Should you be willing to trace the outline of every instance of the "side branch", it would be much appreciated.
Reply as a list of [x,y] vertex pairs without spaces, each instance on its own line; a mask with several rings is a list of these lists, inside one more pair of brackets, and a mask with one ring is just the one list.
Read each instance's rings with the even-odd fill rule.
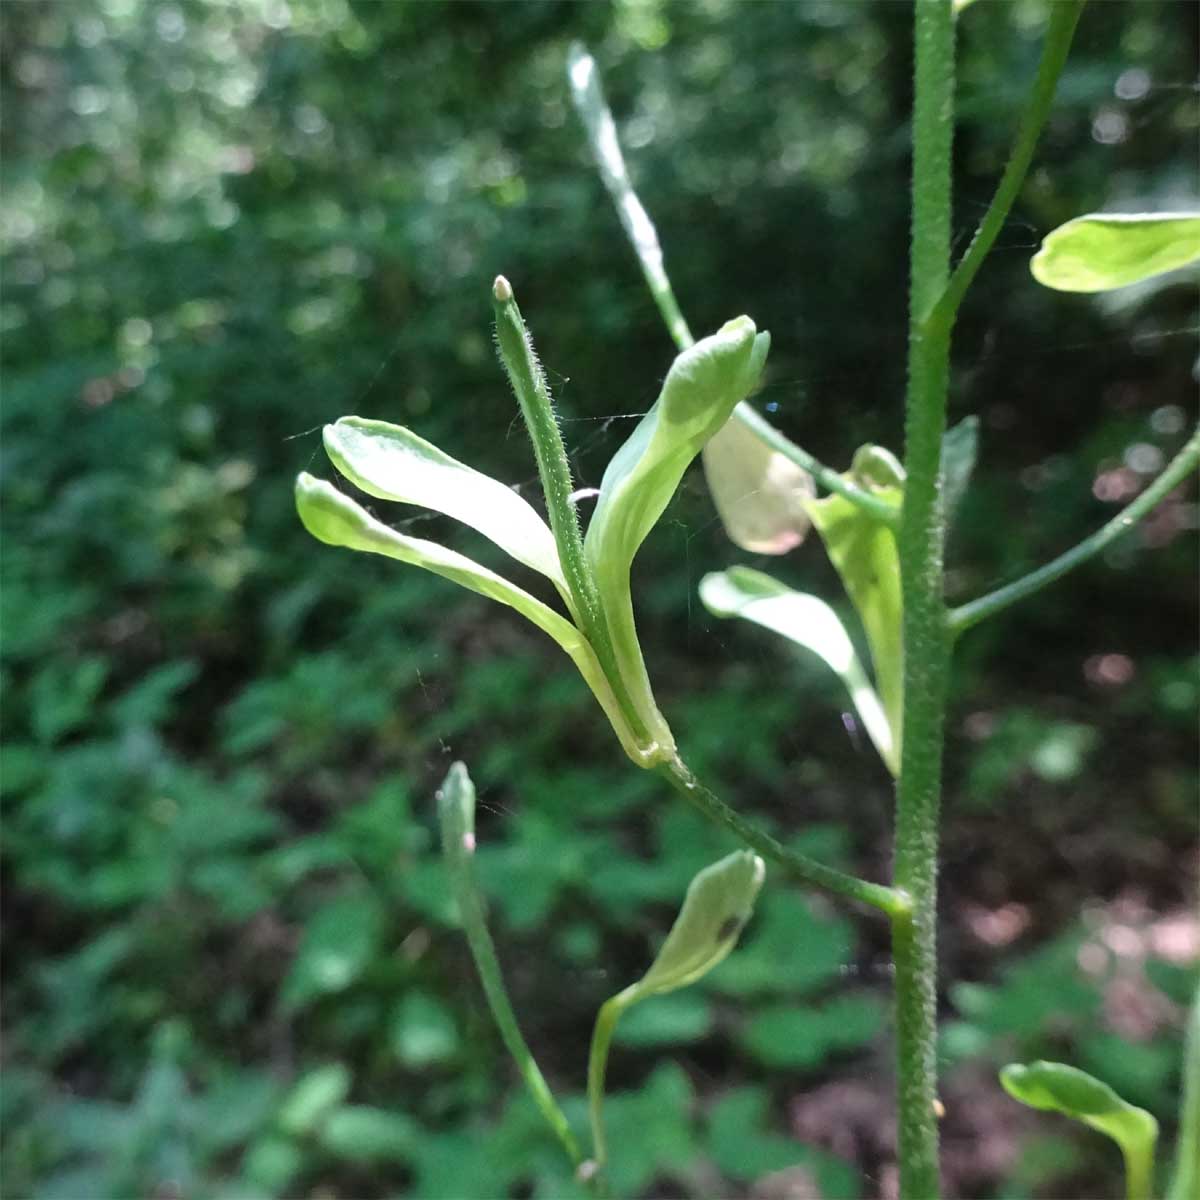
[[684,763],[677,758],[656,768],[656,772],[707,819],[728,829],[746,845],[781,867],[795,878],[838,895],[875,907],[895,919],[910,912],[910,902],[904,891],[864,880],[829,867],[785,846],[770,835],[750,823],[697,780]]
[[955,637],[986,618],[1035,593],[1089,560],[1127,533],[1200,465],[1200,426],[1158,478],[1122,511],[1093,534],[1049,563],[1025,576],[986,595],[952,610],[947,618],[951,635]]
[[1050,6],[1049,26],[1035,83],[1018,131],[1013,150],[994,197],[965,254],[958,264],[928,318],[929,327],[949,329],[966,292],[995,241],[1011,209],[1030,166],[1035,148],[1051,107],[1058,79],[1063,69],[1085,0],[1056,0]]

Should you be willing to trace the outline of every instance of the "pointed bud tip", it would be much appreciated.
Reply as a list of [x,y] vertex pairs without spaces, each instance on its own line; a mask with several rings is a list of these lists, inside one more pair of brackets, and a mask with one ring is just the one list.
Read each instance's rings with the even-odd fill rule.
[[506,303],[512,300],[513,296],[512,288],[508,280],[502,275],[498,275],[495,280],[493,286],[493,294],[496,301],[500,303]]

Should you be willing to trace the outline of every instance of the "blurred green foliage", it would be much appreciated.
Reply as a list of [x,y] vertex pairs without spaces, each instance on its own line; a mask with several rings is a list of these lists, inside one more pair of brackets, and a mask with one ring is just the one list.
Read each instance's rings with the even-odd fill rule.
[[[371,4],[347,0],[258,0],[244,4],[82,0],[3,6],[3,334],[4,1022],[2,1193],[12,1197],[574,1195],[555,1148],[512,1079],[461,946],[432,839],[432,791],[452,756],[469,760],[481,794],[479,870],[526,1035],[581,1124],[584,1047],[597,1004],[644,969],[693,873],[733,847],[622,763],[583,686],[544,638],[437,581],[314,547],[292,513],[291,478],[318,456],[317,426],[350,411],[399,421],[532,495],[533,467],[489,343],[488,285],[501,269],[513,278],[559,397],[580,483],[591,486],[634,415],[651,403],[672,354],[575,127],[561,72],[571,37],[595,48],[639,189],[660,228],[680,301],[698,333],[744,310],[775,335],[771,370],[758,399],[787,433],[833,464],[867,440],[898,447],[903,376],[909,26],[906,6],[823,3]],[[1171,1128],[1181,996],[1190,977],[1183,864],[1195,849],[1194,501],[1177,496],[1128,544],[965,642],[949,753],[944,960],[949,1095],[970,1058],[1061,1057],[1095,1071]],[[1172,284],[1119,304],[1045,294],[1025,265],[1039,233],[1082,211],[1193,199],[1195,10],[1151,0],[1091,6],[1034,174],[960,324],[954,415],[981,414],[981,467],[956,524],[951,580],[956,600],[1032,565],[1105,517],[1181,440],[1192,395],[1194,292]],[[610,1070],[614,1184],[626,1193],[744,1194],[762,1175],[798,1162],[828,1197],[870,1194],[889,1153],[879,1142],[793,1137],[793,1106],[819,1107],[828,1080],[857,1079],[886,1101],[890,1086],[882,936],[874,918],[829,911],[769,878],[759,915],[736,954],[695,993],[650,1000],[622,1029]],[[660,700],[696,769],[805,850],[879,875],[888,851],[889,780],[842,726],[833,687],[755,632],[713,622],[693,598],[697,579],[738,559],[693,479],[647,544],[636,575],[643,640]],[[998,175],[1036,54],[1042,5],[1026,0],[963,14],[958,228],[966,236]],[[1107,1178],[1066,1140],[1026,1123],[975,1195],[1103,1194]],[[813,544],[780,564],[787,582],[837,596],[834,574]],[[969,1105],[949,1106],[947,1140],[982,1138]]]

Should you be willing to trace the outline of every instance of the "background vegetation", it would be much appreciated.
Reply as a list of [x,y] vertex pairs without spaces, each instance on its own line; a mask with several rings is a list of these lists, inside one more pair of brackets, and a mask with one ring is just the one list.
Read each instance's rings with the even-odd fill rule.
[[[589,1024],[600,1001],[640,973],[694,870],[733,847],[627,765],[579,679],[546,638],[439,580],[315,546],[293,516],[291,479],[319,457],[319,424],[351,411],[410,424],[456,455],[528,490],[536,476],[489,341],[490,280],[511,277],[556,386],[581,482],[592,485],[631,420],[651,402],[673,353],[588,158],[563,83],[566,44],[581,36],[596,50],[641,194],[658,222],[681,303],[698,334],[745,310],[776,339],[761,403],[790,436],[836,466],[868,439],[899,448],[904,339],[909,7],[900,3],[469,4],[256,0],[235,4],[81,0],[3,6],[4,200],[3,680],[5,692],[3,1195],[14,1197],[571,1195],[554,1147],[521,1094],[483,1007],[434,851],[432,793],[452,758],[466,758],[481,789],[480,865],[506,970],[531,1043],[578,1113]],[[1182,1009],[1197,963],[1195,500],[1179,494],[1106,559],[968,637],[953,686],[943,916],[945,1158],[949,1189],[961,1196],[1116,1195],[1117,1151],[1004,1097],[994,1067],[1012,1057],[1061,1057],[1099,1074],[1172,1127]],[[1137,491],[1182,440],[1194,409],[1195,289],[1175,284],[1098,301],[1039,290],[1026,269],[1039,235],[1080,211],[1195,204],[1196,6],[1148,1],[1090,6],[1032,179],[959,324],[952,415],[981,414],[982,461],[951,546],[953,599],[965,598],[1061,549]],[[894,1186],[885,929],[877,917],[832,907],[772,878],[742,948],[700,988],[644,1005],[623,1027],[610,1070],[614,1184],[627,1194],[877,1196]],[[737,561],[695,476],[638,560],[639,617],[659,698],[695,767],[795,843],[880,877],[889,852],[890,783],[822,674],[759,631],[713,621],[694,599],[700,574]],[[968,233],[998,176],[1036,56],[1043,4],[1018,0],[964,13],[957,169],[959,228]],[[806,544],[778,569],[791,583],[838,594],[821,549]]]

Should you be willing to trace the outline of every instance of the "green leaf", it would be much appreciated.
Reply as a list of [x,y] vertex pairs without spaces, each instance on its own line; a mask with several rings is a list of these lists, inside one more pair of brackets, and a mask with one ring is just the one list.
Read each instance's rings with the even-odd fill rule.
[[349,1070],[340,1062],[318,1067],[308,1072],[299,1080],[283,1103],[278,1115],[278,1125],[288,1135],[301,1136],[313,1132],[331,1110],[342,1103],[349,1091],[351,1080]]
[[409,1116],[369,1106],[344,1106],[331,1113],[320,1130],[320,1142],[324,1149],[340,1158],[369,1165],[389,1161],[407,1162],[411,1160],[416,1145],[425,1134]]
[[398,1004],[392,1021],[391,1044],[400,1061],[410,1069],[418,1070],[446,1062],[457,1053],[459,1046],[459,1034],[452,1014],[437,998],[423,991],[409,991]]
[[681,910],[649,970],[625,994],[629,1003],[654,995],[673,991],[697,980],[726,958],[733,948],[742,929],[748,920],[765,875],[764,861],[752,852],[743,850],[734,853],[699,872],[689,886]]
[[699,590],[701,601],[710,612],[719,617],[740,617],[763,626],[814,653],[832,669],[844,683],[865,728],[892,775],[898,771],[898,753],[888,718],[863,668],[845,628],[832,607],[814,595],[795,592],[764,573],[743,567],[734,567],[722,572],[709,574],[702,579]]
[[686,991],[655,997],[649,1002],[636,1006],[622,1021],[615,1039],[620,1044],[645,1048],[694,1042],[706,1037],[713,1029],[712,1003],[701,994]]
[[729,538],[740,548],[756,554],[782,555],[801,544],[812,523],[804,503],[816,497],[812,475],[770,446],[733,416],[703,448],[703,467],[711,496]]
[[371,893],[365,891],[341,896],[317,910],[307,924],[301,944],[283,987],[282,1001],[285,1011],[294,1012],[318,997],[343,991],[355,982],[378,953],[383,934],[384,916],[379,900]]
[[747,567],[734,567],[704,576],[699,587],[700,598],[711,613],[719,617],[741,617],[771,630],[816,655],[842,679],[859,710],[864,722],[886,758],[892,738],[883,710],[860,662],[843,624],[832,608],[816,596],[795,591],[762,572]]
[[1061,291],[1091,293],[1127,286],[1200,260],[1200,213],[1144,213],[1140,214],[1091,214],[1073,219],[1047,235],[1030,265],[1035,279],[1044,286]]
[[837,997],[823,1006],[776,1005],[760,1009],[741,1032],[740,1041],[750,1054],[768,1066],[798,1069],[813,1069],[822,1065],[834,1052],[857,1049],[875,1039],[883,1026],[883,1009],[877,997],[867,994]]
[[550,636],[567,652],[596,696],[628,754],[640,766],[645,758],[626,722],[590,644],[573,624],[530,594],[468,558],[434,542],[403,535],[374,519],[362,507],[327,482],[304,473],[297,477],[295,492],[297,509],[303,524],[314,537],[327,544],[382,555],[432,572],[518,611]]
[[[893,531],[839,494],[808,503],[809,512],[843,584],[862,621],[871,652],[877,690],[892,734],[894,762],[899,763],[902,740],[902,613],[899,556]],[[893,483],[873,489],[888,502],[900,506],[903,490]],[[865,486],[882,477],[883,459],[872,459],[872,474],[855,473]],[[860,466],[861,450],[855,457],[855,468]]]
[[1080,1121],[1112,1138],[1122,1149],[1126,1162],[1129,1196],[1135,1200],[1149,1197],[1152,1184],[1153,1153],[1158,1131],[1157,1121],[1150,1113],[1125,1102],[1111,1087],[1083,1071],[1062,1063],[1038,1061],[1027,1065],[1009,1063],[1000,1073],[1001,1084],[1013,1098],[1035,1109],[1058,1112]]
[[348,416],[324,428],[324,446],[336,469],[363,491],[377,498],[422,506],[454,518],[483,534],[515,559],[549,577],[565,597],[567,589],[551,529],[530,504],[506,485],[461,463],[406,428],[381,421]]

